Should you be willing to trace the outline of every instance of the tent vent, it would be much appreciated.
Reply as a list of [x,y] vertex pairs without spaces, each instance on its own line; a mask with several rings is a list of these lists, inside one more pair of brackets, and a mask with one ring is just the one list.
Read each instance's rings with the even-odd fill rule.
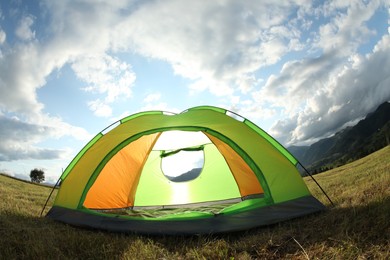
[[104,135],[107,134],[109,132],[113,129],[117,127],[119,124],[120,126],[120,121],[118,121],[114,122],[114,123],[110,125],[102,131],[100,132]]
[[169,116],[176,115],[176,113],[171,112],[163,111],[163,115],[168,115]]
[[237,121],[244,122],[245,120],[245,118],[241,117],[241,116],[231,111],[226,111],[226,115],[237,120]]

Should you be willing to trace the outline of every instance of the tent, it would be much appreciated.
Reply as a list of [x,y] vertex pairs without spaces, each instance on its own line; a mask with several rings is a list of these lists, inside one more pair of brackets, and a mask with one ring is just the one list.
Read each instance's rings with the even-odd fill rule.
[[311,195],[297,168],[298,161],[278,142],[252,122],[230,111],[220,108],[200,105],[177,114],[155,111],[142,112],[121,119],[98,134],[82,149],[65,170],[59,180],[61,184],[52,207],[48,212],[47,217],[76,226],[123,232],[131,232],[147,234],[205,234],[238,231],[282,221],[320,211],[325,209],[324,205]]

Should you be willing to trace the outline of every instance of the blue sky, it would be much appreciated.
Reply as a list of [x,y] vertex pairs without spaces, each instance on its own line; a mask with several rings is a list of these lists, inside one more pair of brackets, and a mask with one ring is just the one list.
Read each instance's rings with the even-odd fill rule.
[[160,110],[179,112],[193,106],[204,105],[220,106],[238,113],[256,123],[285,145],[306,144],[333,134],[347,125],[355,123],[382,103],[390,100],[390,1],[236,1],[232,0],[210,1],[136,1],[40,0],[28,1],[13,0],[0,2],[0,171],[26,179],[32,168],[44,168],[48,181],[54,181],[80,149],[97,133],[120,118],[144,110]]

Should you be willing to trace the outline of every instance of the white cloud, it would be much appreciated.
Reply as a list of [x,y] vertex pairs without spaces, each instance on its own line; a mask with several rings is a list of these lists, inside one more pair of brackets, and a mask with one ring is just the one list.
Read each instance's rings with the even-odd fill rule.
[[150,103],[158,101],[161,99],[161,93],[157,92],[158,93],[153,93],[149,94],[144,98],[144,102],[146,103]]
[[[69,63],[78,78],[86,83],[84,90],[91,92],[91,100],[86,101],[89,108],[98,116],[108,117],[114,114],[112,106],[117,100],[130,98],[136,77],[130,64],[119,59],[120,52],[135,52],[147,58],[163,60],[170,64],[176,74],[193,81],[188,87],[191,92],[208,91],[214,95],[234,101],[231,107],[241,108],[243,116],[251,115],[276,115],[276,108],[284,110],[285,120],[277,122],[279,136],[287,141],[297,141],[324,135],[344,124],[348,118],[361,116],[388,96],[388,78],[385,69],[388,63],[388,40],[384,37],[370,56],[361,57],[355,53],[361,44],[374,33],[367,27],[367,22],[379,6],[379,1],[332,1],[312,7],[312,1],[270,1],[257,2],[228,0],[220,1],[98,1],[47,1],[39,7],[46,8],[50,23],[45,29],[48,33],[45,39],[35,39],[38,34],[34,30],[35,17],[29,15],[22,17],[15,31],[20,40],[12,46],[6,46],[6,33],[0,30],[1,53],[0,58],[0,111],[25,115],[25,124],[38,121],[35,125],[52,129],[49,133],[53,138],[66,135],[87,136],[86,131],[65,123],[59,118],[44,114],[44,105],[37,99],[37,90],[45,86],[47,75]],[[155,109],[170,110],[160,96],[155,94],[146,97],[143,110]],[[283,66],[280,75],[276,73],[263,81],[257,72],[276,64]],[[285,56],[296,51],[307,51],[306,59],[286,61]],[[61,131],[55,124],[62,126],[69,131]],[[280,129],[288,130],[289,134],[284,136]],[[242,94],[249,95],[245,98],[236,98]],[[360,110],[357,100],[364,105]],[[320,20],[328,21],[318,26]],[[363,99],[363,93],[370,98]]]
[[88,102],[88,107],[89,107],[91,111],[93,111],[96,116],[103,117],[108,117],[112,115],[112,111],[111,107],[104,102],[99,99],[96,100]]
[[[234,90],[234,82],[241,78],[245,79],[255,71],[264,66],[277,62],[289,49],[290,36],[296,31],[282,25],[297,6],[295,3],[269,1],[261,4],[248,2],[224,1],[220,2],[210,1],[194,1],[190,2],[176,1],[165,1],[145,4],[140,7],[114,30],[114,49],[127,50],[134,48],[143,55],[167,61],[171,64],[176,74],[195,80],[190,89],[198,91],[208,90],[214,94],[220,94],[230,95]],[[299,44],[298,35],[294,35],[293,43],[294,49]]]
[[207,89],[214,95],[217,96],[229,96],[233,94],[234,93],[234,89],[228,82],[214,79],[215,78],[206,78],[204,77],[200,79],[189,85],[190,93],[191,94],[195,94],[195,93],[203,91]]
[[[264,81],[263,89],[253,94],[253,107],[247,106],[247,111],[266,111],[266,115],[276,113],[274,109],[268,108],[264,104],[282,108],[287,119],[283,126],[291,130],[289,141],[324,135],[345,122],[344,102],[351,93],[350,89],[354,82],[344,82],[349,71],[357,71],[357,63],[347,59],[354,56],[359,46],[375,33],[367,27],[367,22],[372,16],[379,5],[379,1],[361,2],[330,1],[315,7],[311,6],[311,2],[273,2],[260,4],[247,2],[238,4],[234,1],[208,2],[195,1],[189,2],[173,1],[147,2],[128,9],[130,14],[117,19],[117,6],[112,8],[113,12],[106,12],[96,25],[90,26],[89,19],[101,15],[99,5],[86,16],[76,14],[81,12],[64,6],[63,10],[72,10],[71,14],[83,28],[78,28],[79,34],[84,36],[81,41],[82,45],[96,38],[97,33],[92,28],[98,28],[101,39],[95,48],[105,50],[110,48],[114,51],[136,51],[144,56],[164,60],[171,64],[176,74],[194,80],[189,86],[191,92],[208,91],[217,96],[228,96],[233,100],[238,91],[245,94],[260,85],[261,80],[257,78],[256,71],[281,61],[284,55],[294,51],[309,50],[308,55],[317,55],[301,60],[285,62],[279,75],[275,74]],[[149,105],[144,108],[166,107],[165,103]],[[320,18],[328,22],[318,27],[317,22]],[[310,34],[303,36],[304,31],[317,28]],[[112,25],[109,31],[102,29],[106,24]],[[325,124],[329,125],[317,130],[314,126]],[[377,97],[372,97],[375,104],[379,101]],[[357,118],[362,112],[351,115]],[[366,106],[364,112],[373,107]],[[332,115],[327,117],[330,107]],[[336,102],[333,97],[339,95]]]
[[72,68],[75,72],[78,78],[87,83],[89,85],[83,89],[88,92],[97,93],[105,95],[104,102],[100,99],[88,102],[88,106],[94,111],[95,115],[106,117],[111,116],[112,110],[109,105],[120,98],[125,99],[131,97],[131,89],[135,81],[136,77],[130,65],[106,54],[99,55],[94,55],[83,57],[81,57],[72,64]]
[[6,109],[13,112],[38,113],[44,106],[37,101],[36,93],[36,89],[42,86],[46,83],[45,79],[45,75],[42,71],[42,61],[40,60],[38,48],[35,43],[29,43],[16,46],[12,51],[6,50],[0,58],[0,71],[2,72],[0,78],[0,91],[3,95],[0,95],[0,108]]
[[19,24],[15,32],[16,36],[18,36],[21,40],[25,40],[25,41],[34,39],[35,37],[35,30],[34,32],[31,28],[34,22],[34,17],[32,16],[26,16],[21,19]]
[[59,158],[63,152],[60,150],[39,148],[33,145],[51,133],[53,130],[51,127],[23,122],[17,118],[8,118],[4,116],[0,116],[0,125],[2,126],[0,129],[0,139],[2,140],[0,143],[0,161],[8,161],[22,159],[39,159],[43,158],[52,159]]
[[141,107],[135,112],[152,111],[163,111],[175,113],[181,112],[178,109],[172,108],[165,102],[157,102],[153,103],[148,103]]
[[43,113],[32,116],[30,116],[26,122],[35,124],[52,129],[52,130],[49,136],[46,135],[45,138],[50,138],[48,137],[56,138],[60,138],[66,136],[70,136],[77,140],[83,141],[87,141],[91,139],[92,135],[88,131],[81,127],[74,126],[68,123],[64,122],[62,118]]
[[[0,45],[4,44],[6,40],[6,34],[1,28],[0,26]],[[1,54],[1,51],[0,53]],[[0,56],[1,58],[1,55]]]
[[[339,55],[349,55],[356,50],[359,45],[369,39],[375,32],[368,29],[366,22],[370,19],[377,9],[380,3],[379,1],[371,1],[367,2],[357,1],[353,1],[349,2],[345,1],[332,1],[325,5],[323,12],[331,18],[330,22],[320,27],[319,34],[315,45],[320,48],[326,53],[336,49]],[[339,11],[346,7],[347,11],[344,13]]]
[[388,32],[390,35],[390,8],[388,8]]
[[78,140],[85,141],[89,140],[91,136],[87,131],[82,128],[73,126],[64,122],[59,118],[52,117],[44,114],[25,118],[21,118],[14,116],[10,117],[0,113],[0,139],[2,140],[0,143],[0,161],[8,161],[26,159],[59,159],[69,155],[69,149],[60,149],[44,148],[39,146],[39,142],[53,138],[57,139],[66,136],[72,136]]
[[[66,1],[56,2],[48,1],[45,6],[50,9],[47,13],[52,15],[50,22],[44,30],[48,35],[43,39],[35,39],[36,33],[33,29],[35,18],[31,15],[22,16],[15,30],[16,42],[12,45],[2,45],[0,60],[0,110],[10,114],[15,114],[23,118],[17,126],[30,125],[34,126],[27,129],[24,135],[28,137],[33,137],[29,143],[19,138],[9,138],[10,143],[3,143],[1,152],[4,160],[36,158],[41,159],[45,156],[52,159],[60,156],[61,151],[37,147],[40,141],[50,138],[59,138],[65,136],[71,136],[80,140],[88,140],[89,135],[86,130],[66,123],[60,118],[44,113],[44,105],[38,101],[37,90],[45,85],[47,76],[67,63],[80,62],[94,55],[102,57],[100,63],[106,63],[106,68],[97,68],[91,76],[83,74],[84,79],[89,83],[93,90],[105,95],[103,105],[95,106],[92,101],[89,106],[95,107],[95,113],[106,116],[111,113],[108,104],[121,97],[127,97],[131,94],[130,87],[135,79],[130,66],[114,58],[103,54],[108,46],[110,29],[108,25],[115,16],[104,8],[97,9],[79,6]],[[105,82],[98,81],[96,77],[102,75],[108,77]],[[35,132],[34,128],[47,129],[40,134]],[[13,19],[18,19],[19,12],[14,12]],[[2,37],[5,42],[5,31]],[[8,134],[13,132],[3,130]],[[116,80],[116,85],[111,81]],[[96,58],[94,62],[100,61]],[[44,4],[39,7],[44,8]]]
[[[45,157],[53,159],[61,157],[63,151],[55,149],[46,148],[42,148],[36,145],[42,141],[49,138],[59,138],[65,136],[72,136],[77,139],[84,140],[88,135],[87,131],[81,128],[73,126],[56,117],[51,116],[43,112],[44,105],[38,101],[36,90],[46,84],[45,78],[53,69],[52,62],[44,57],[42,49],[38,46],[36,42],[26,42],[15,46],[12,50],[6,49],[2,56],[0,56],[0,69],[1,73],[0,80],[0,109],[4,116],[2,120],[7,123],[2,124],[2,131],[4,135],[0,150],[1,155],[3,160],[29,159],[30,158],[41,159]],[[16,121],[8,115],[17,115],[20,119]],[[17,131],[18,127],[21,131]]]
[[[268,120],[274,118],[278,116],[277,110],[273,108],[265,106],[262,105],[258,103],[254,103],[251,101],[241,101],[233,106],[229,109],[236,112],[242,116],[252,121],[258,121],[262,122],[264,120]],[[260,127],[264,128],[264,125],[259,124]]]
[[180,110],[174,107],[173,108],[171,104],[166,103],[168,102],[162,101],[161,102],[162,96],[160,92],[154,92],[146,95],[146,96],[143,100],[143,106],[139,108],[136,112],[151,111],[155,111],[153,110],[159,111],[163,111],[171,113],[177,113],[181,112]]
[[134,83],[136,77],[130,65],[115,58],[107,55],[96,55],[92,56],[82,57],[72,64],[72,68],[80,79],[90,85],[84,88],[85,91],[96,93],[106,94],[105,102],[110,103],[121,97],[127,98],[131,96],[131,88]]
[[262,79],[258,79],[253,75],[247,74],[249,75],[246,75],[237,79],[235,83],[243,94],[246,94],[250,92],[255,87],[262,82]]
[[[383,36],[382,40],[375,46],[372,53],[366,56],[357,55],[358,48],[368,40],[375,32],[368,29],[367,24],[379,6],[379,2],[375,1],[365,3],[355,2],[348,3],[344,1],[340,2],[333,1],[314,9],[307,9],[307,14],[324,15],[330,21],[320,26],[318,32],[314,32],[313,41],[308,38],[309,55],[306,59],[285,61],[279,74],[271,75],[259,91],[251,92],[256,106],[263,107],[264,104],[282,108],[285,119],[277,121],[270,132],[284,143],[294,143],[317,139],[331,134],[345,125],[350,121],[355,121],[374,109],[382,102],[390,99],[387,65],[390,59],[389,50],[386,46],[388,42],[388,36]],[[304,20],[304,14],[300,13],[300,19]]]
[[[292,116],[276,123],[271,132],[276,136],[285,142],[301,142],[307,140],[314,140],[318,138],[330,135],[350,122],[363,117],[369,112],[373,111],[380,104],[386,101],[390,100],[390,77],[388,70],[390,63],[390,36],[386,34],[374,48],[372,53],[365,56],[352,59],[350,64],[346,63],[339,66],[334,70],[324,70],[330,75],[327,77],[318,76],[323,81],[316,87],[312,87],[316,80],[312,79],[313,84],[308,86],[306,95],[304,92],[304,85],[301,86],[302,91],[295,93],[292,90],[285,95],[281,94],[280,99],[293,100],[290,106],[293,110]],[[293,75],[286,77],[286,84],[296,85]],[[298,69],[304,73],[308,70],[308,66],[299,66]],[[297,110],[298,104],[304,107]]]
[[[115,2],[102,1],[89,4],[77,5],[70,1],[46,1],[44,6],[50,10],[51,22],[48,27],[51,37],[42,42],[39,47],[32,43],[20,45],[19,50],[9,52],[3,64],[15,62],[15,71],[24,78],[36,80],[21,83],[15,78],[8,79],[5,85],[13,85],[18,89],[28,89],[30,93],[28,102],[24,102],[26,98],[15,92],[19,102],[12,102],[30,109],[34,105],[38,111],[43,107],[36,101],[35,90],[45,84],[45,78],[55,69],[61,68],[65,63],[71,63],[78,77],[89,84],[86,89],[105,95],[97,98],[105,101],[107,106],[119,96],[130,97],[130,87],[136,78],[129,65],[107,54],[108,51],[136,51],[148,57],[164,60],[170,63],[177,74],[195,80],[190,87],[191,91],[207,90],[216,95],[231,95],[236,91],[248,92],[251,87],[249,82],[257,82],[254,72],[264,66],[277,62],[290,49],[299,47],[299,31],[290,26],[286,28],[283,24],[298,5],[307,5],[307,3],[276,3],[272,1],[261,4],[247,2],[238,4],[234,1],[212,2],[195,1],[188,3],[172,0],[172,1],[145,3],[134,5],[125,1]],[[20,37],[27,40],[34,36],[32,29],[33,21],[32,16],[26,16],[20,23]],[[32,65],[23,70],[19,67],[22,59]],[[115,75],[118,71],[122,73],[117,79]],[[24,53],[26,57],[19,57]],[[113,71],[108,69],[113,66]]]

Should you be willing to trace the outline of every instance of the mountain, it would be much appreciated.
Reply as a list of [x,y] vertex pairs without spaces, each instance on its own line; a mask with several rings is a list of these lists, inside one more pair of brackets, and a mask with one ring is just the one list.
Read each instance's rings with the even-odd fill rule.
[[187,172],[182,174],[175,177],[167,176],[166,174],[166,177],[170,180],[174,182],[184,182],[192,180],[196,178],[200,175],[202,168],[193,168],[193,169]]
[[363,157],[385,146],[390,144],[390,102],[385,102],[378,107],[374,112],[368,114],[364,119],[360,121],[354,126],[345,128],[331,137],[322,139],[315,143],[309,146],[292,146],[287,148],[298,160],[310,170],[316,172],[346,163]]

